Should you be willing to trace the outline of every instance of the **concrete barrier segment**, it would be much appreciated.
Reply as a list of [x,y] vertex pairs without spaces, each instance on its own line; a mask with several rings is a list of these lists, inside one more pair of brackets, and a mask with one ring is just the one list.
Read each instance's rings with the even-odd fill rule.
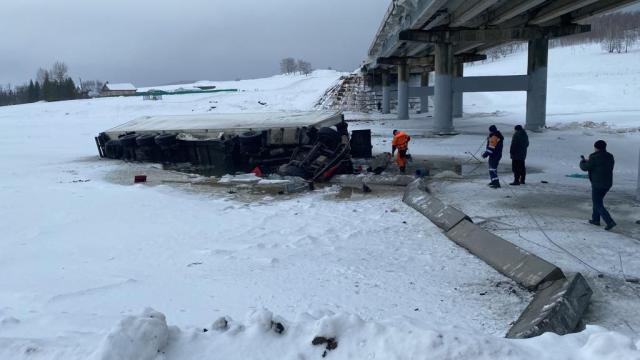
[[536,290],[540,284],[547,282],[564,278],[564,274],[560,268],[531,253],[530,253],[468,221],[462,221],[445,234],[453,241],[464,248],[503,274],[530,290]]
[[551,332],[562,335],[575,332],[578,325],[589,304],[593,291],[580,273],[570,275],[564,279],[555,280],[543,289],[539,290],[532,301],[507,333],[506,338],[528,338],[538,336],[546,332]]
[[430,195],[426,190],[426,185],[422,179],[418,179],[407,186],[403,199],[403,202],[412,207],[426,217],[437,226],[447,232],[459,223],[465,220],[470,222],[471,220],[468,216],[456,208],[446,205],[438,199]]

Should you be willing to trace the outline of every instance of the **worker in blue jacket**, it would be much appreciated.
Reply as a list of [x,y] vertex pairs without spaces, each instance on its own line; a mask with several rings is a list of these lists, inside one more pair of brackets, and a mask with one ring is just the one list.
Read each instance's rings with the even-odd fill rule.
[[498,166],[502,156],[504,137],[494,124],[489,127],[490,134],[487,138],[486,150],[481,157],[485,158],[489,158],[488,162],[489,166],[489,173],[491,181],[489,186],[496,189],[501,187],[498,176]]

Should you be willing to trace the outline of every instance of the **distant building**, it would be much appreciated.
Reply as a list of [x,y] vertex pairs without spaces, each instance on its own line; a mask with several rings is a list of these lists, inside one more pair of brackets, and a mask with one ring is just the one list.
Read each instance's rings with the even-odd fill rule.
[[216,88],[216,84],[215,86],[214,83],[210,81],[199,81],[195,83],[194,82],[194,87],[199,89],[202,90],[212,90]]
[[136,93],[138,89],[134,85],[129,83],[111,84],[107,82],[103,87],[100,94],[102,96],[115,96],[132,95]]

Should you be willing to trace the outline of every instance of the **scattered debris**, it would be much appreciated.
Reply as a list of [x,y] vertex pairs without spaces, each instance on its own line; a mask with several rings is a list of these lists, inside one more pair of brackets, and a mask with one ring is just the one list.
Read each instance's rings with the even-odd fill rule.
[[280,322],[272,321],[272,323],[271,327],[275,332],[279,334],[283,334],[285,330],[285,329],[284,325]]
[[212,325],[212,330],[223,331],[224,331],[228,330],[231,319],[227,317],[219,317]]
[[316,336],[312,341],[312,345],[315,346],[326,344],[326,348],[322,356],[323,358],[327,356],[328,352],[333,350],[337,348],[338,344],[338,343],[335,338],[327,338],[320,336]]

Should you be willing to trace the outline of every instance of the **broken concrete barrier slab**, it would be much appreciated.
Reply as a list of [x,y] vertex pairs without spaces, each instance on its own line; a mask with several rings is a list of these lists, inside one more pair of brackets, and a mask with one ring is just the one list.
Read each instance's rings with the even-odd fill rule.
[[593,292],[587,282],[581,274],[577,273],[566,278],[551,282],[547,287],[538,291],[532,301],[507,333],[506,338],[528,338],[538,336],[546,332],[551,332],[562,335],[574,332],[588,306]]
[[447,237],[473,254],[503,274],[530,290],[535,290],[542,283],[564,278],[564,274],[560,268],[531,253],[526,251],[470,222],[465,220],[461,222],[446,233]]
[[403,202],[415,209],[426,217],[437,226],[447,232],[463,220],[472,220],[465,214],[453,207],[446,205],[441,201],[435,197],[431,196],[426,190],[426,186],[421,178],[408,185],[403,198]]
[[379,175],[371,174],[366,174],[354,175],[344,174],[335,176],[329,181],[332,183],[359,188],[360,188],[364,185],[399,186],[403,187],[408,185],[412,182],[416,180],[416,176],[406,175],[389,175],[383,174]]

